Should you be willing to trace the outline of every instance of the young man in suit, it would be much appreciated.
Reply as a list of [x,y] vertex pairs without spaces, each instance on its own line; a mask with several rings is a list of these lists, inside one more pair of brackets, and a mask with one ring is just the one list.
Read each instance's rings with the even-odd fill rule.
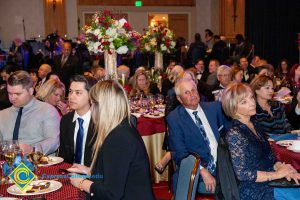
[[222,112],[221,106],[220,102],[200,102],[200,100],[196,85],[194,81],[185,79],[180,79],[175,86],[175,90],[178,100],[181,104],[167,116],[167,120],[169,131],[169,144],[176,166],[178,166],[173,176],[173,180],[174,190],[176,190],[178,170],[181,160],[193,152],[197,153],[201,159],[201,168],[200,172],[201,178],[201,182],[204,182],[205,188],[207,192],[214,192],[216,184],[215,178],[215,174],[217,155],[218,140],[221,132],[225,130],[230,124]]
[[91,117],[89,94],[90,88],[97,82],[94,78],[81,75],[76,75],[71,78],[71,82],[69,92],[69,106],[73,111],[63,116],[61,120],[60,127],[60,139],[59,156],[63,157],[66,162],[71,163],[76,163],[85,165],[90,167],[92,155],[92,148],[94,141],[95,137],[93,137],[93,123]]

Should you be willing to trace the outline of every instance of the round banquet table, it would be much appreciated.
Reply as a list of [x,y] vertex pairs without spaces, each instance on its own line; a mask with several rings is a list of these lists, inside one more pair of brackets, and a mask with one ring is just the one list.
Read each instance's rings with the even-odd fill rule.
[[155,183],[159,183],[159,181],[166,181],[168,180],[167,171],[166,169],[162,175],[161,175],[156,172],[154,168],[156,163],[162,158],[166,151],[165,152],[162,148],[166,130],[166,126],[165,119],[163,118],[148,118],[141,116],[141,117],[137,118],[137,128],[140,135],[141,135],[147,150],[148,155],[149,159],[151,176],[153,180]]
[[272,143],[271,146],[274,153],[279,161],[291,164],[295,169],[300,170],[300,153],[296,153],[287,149],[288,148],[279,145],[275,143]]
[[[11,186],[12,184],[1,185],[0,188],[0,194],[4,196],[5,197],[13,197],[23,199],[29,199],[37,197],[43,197],[48,200],[71,200],[82,199],[86,199],[86,194],[78,189],[71,185],[70,180],[67,178],[61,178],[55,181],[57,181],[62,182],[62,187],[56,191],[45,194],[37,195],[22,196],[12,195],[8,193],[7,192],[7,188]],[[38,173],[39,177],[39,178],[46,174],[47,175],[62,175],[59,171],[59,169],[66,169],[71,167],[72,165],[68,163],[62,162],[62,163],[51,166],[39,167],[40,172]]]

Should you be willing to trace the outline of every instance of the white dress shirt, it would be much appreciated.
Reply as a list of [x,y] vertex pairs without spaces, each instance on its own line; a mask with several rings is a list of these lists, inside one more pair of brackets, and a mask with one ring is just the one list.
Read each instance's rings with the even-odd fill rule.
[[73,123],[75,120],[76,122],[74,133],[74,145],[75,143],[74,150],[74,154],[76,150],[76,143],[77,133],[79,129],[79,124],[77,119],[80,118],[84,120],[83,125],[84,133],[83,138],[82,151],[82,155],[81,162],[80,164],[84,165],[84,156],[86,140],[88,131],[89,125],[91,118],[91,112],[90,110],[82,116],[78,115],[76,111],[75,111],[73,119]]
[[208,121],[204,112],[200,106],[199,104],[196,110],[192,110],[187,108],[185,108],[188,113],[196,125],[196,120],[194,115],[193,112],[196,111],[197,111],[197,114],[200,119],[202,123],[206,134],[210,144],[209,145],[211,150],[211,154],[214,160],[214,163],[216,163],[217,157],[217,148],[218,144],[211,127]]

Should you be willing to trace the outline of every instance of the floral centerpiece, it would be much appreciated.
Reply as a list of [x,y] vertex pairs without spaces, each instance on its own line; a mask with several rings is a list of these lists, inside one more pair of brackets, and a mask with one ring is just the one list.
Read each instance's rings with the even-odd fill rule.
[[88,47],[89,51],[95,54],[104,53],[105,61],[106,75],[110,76],[116,76],[116,53],[121,54],[126,54],[130,50],[134,50],[135,48],[134,42],[140,39],[140,34],[133,30],[128,22],[123,18],[119,20],[115,19],[112,13],[107,10],[102,11],[104,12],[97,12],[93,17],[91,26],[86,26],[83,28],[85,32],[86,36],[86,43]]
[[154,26],[150,26],[144,30],[144,34],[141,38],[140,40],[141,46],[141,50],[144,52],[152,52],[156,54],[155,57],[155,67],[158,68],[163,68],[163,64],[162,55],[164,53],[170,53],[174,51],[175,51],[175,45],[176,45],[174,33],[168,28],[165,25],[162,24]]

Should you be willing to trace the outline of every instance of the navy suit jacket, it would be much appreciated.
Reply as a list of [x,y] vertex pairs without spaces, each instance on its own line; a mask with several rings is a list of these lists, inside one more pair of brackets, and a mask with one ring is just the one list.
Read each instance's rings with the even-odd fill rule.
[[[202,136],[199,132],[198,128],[184,107],[180,105],[167,116],[167,120],[169,131],[169,143],[173,158],[173,159],[178,167],[182,159],[188,155],[193,152],[198,154],[201,159],[201,163],[200,163],[203,167],[207,167],[207,162],[210,155],[210,150],[206,145]],[[210,125],[217,141],[219,141],[220,133],[221,133],[230,127],[230,122],[225,116],[222,110],[220,102],[201,102],[200,105],[203,110]]]

